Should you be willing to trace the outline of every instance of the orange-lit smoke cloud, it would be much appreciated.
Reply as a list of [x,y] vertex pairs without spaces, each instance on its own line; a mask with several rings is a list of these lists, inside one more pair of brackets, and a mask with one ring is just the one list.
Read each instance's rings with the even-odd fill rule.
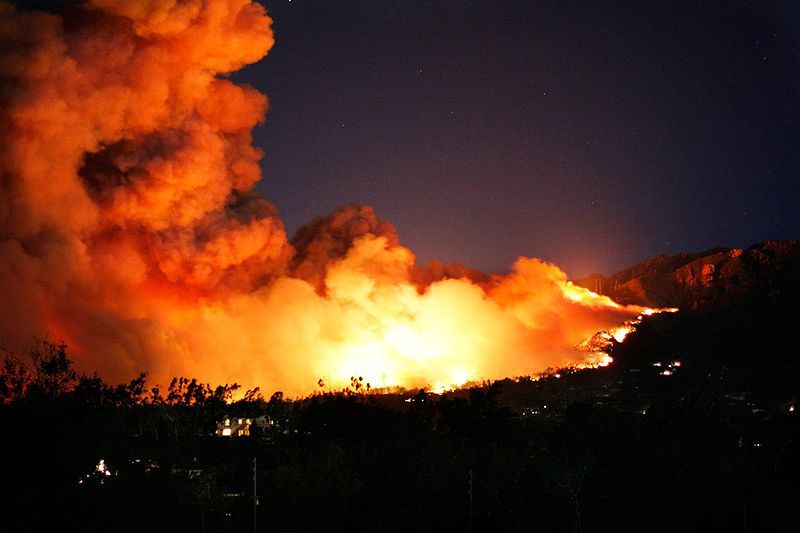
[[581,361],[573,346],[597,331],[619,323],[638,313],[571,285],[558,267],[531,259],[520,259],[509,276],[489,276],[455,265],[415,266],[413,253],[401,245],[391,224],[378,220],[369,207],[346,207],[301,229],[290,243],[274,207],[252,191],[259,178],[260,150],[252,146],[251,131],[266,114],[267,97],[250,87],[236,86],[223,76],[263,57],[273,45],[270,21],[261,5],[245,0],[89,0],[53,14],[19,9],[0,0],[0,339],[4,346],[22,347],[37,335],[66,340],[83,369],[119,381],[146,369],[161,384],[172,375],[188,375],[214,382],[236,382],[299,394],[313,390],[321,377],[335,386],[348,383],[351,375],[361,375],[375,386],[443,384],[534,373],[547,367]]

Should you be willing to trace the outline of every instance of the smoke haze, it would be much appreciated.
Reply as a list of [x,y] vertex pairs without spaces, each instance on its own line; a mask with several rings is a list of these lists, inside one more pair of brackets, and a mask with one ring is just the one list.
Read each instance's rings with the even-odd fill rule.
[[0,268],[0,341],[16,350],[43,336],[67,341],[81,369],[120,381],[145,370],[154,382],[166,383],[172,375],[196,376],[211,382],[236,382],[297,395],[312,391],[321,377],[334,386],[349,383],[350,376],[362,376],[374,386],[458,385],[469,379],[489,379],[535,373],[551,366],[582,363],[587,355],[572,348],[582,340],[640,313],[570,284],[558,267],[535,259],[520,258],[509,276],[489,276],[458,265],[415,265],[413,252],[402,246],[391,223],[380,220],[369,206],[346,206],[305,226],[289,241],[274,206],[252,191],[260,176],[261,151],[252,145],[251,130],[265,118],[268,98],[251,87],[235,85],[224,76],[262,58],[275,43],[264,7],[245,0],[91,0],[50,13],[28,11],[0,1]]

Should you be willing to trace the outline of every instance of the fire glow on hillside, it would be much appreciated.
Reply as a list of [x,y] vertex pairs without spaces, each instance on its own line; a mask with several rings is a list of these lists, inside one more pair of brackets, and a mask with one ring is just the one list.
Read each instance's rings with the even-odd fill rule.
[[[289,241],[274,207],[252,190],[260,178],[260,150],[252,146],[251,131],[266,114],[267,98],[251,87],[237,86],[224,76],[262,58],[274,44],[264,7],[246,0],[162,2],[127,0],[90,0],[54,14],[20,10],[0,0],[0,137],[4,149],[0,157],[0,339],[9,346],[22,346],[34,336],[48,335],[67,341],[83,369],[122,381],[143,370],[162,383],[174,375],[189,375],[216,382],[237,382],[301,394],[312,391],[321,377],[334,388],[348,384],[352,376],[361,376],[373,386],[448,386],[476,380],[535,374],[547,368],[602,364],[604,352],[574,348],[599,331],[608,331],[651,310],[619,304],[569,282],[559,267],[534,259],[519,258],[511,274],[487,276],[454,264],[417,266],[412,252],[400,244],[392,225],[377,218],[370,207],[348,206],[306,225]],[[622,341],[623,329],[610,334]]]

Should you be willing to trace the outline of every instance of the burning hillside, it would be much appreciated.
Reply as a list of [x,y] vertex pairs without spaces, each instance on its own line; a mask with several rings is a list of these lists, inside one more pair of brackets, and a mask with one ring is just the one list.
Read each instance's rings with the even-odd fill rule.
[[457,265],[416,266],[413,252],[401,245],[392,225],[377,218],[370,207],[348,206],[306,225],[290,242],[275,208],[255,192],[262,152],[252,145],[251,129],[264,119],[268,99],[253,88],[233,84],[226,75],[262,58],[274,44],[269,20],[262,5],[244,0],[161,2],[121,0],[89,0],[53,14],[0,5],[0,233],[0,338],[7,347],[20,348],[36,335],[64,339],[79,358],[80,367],[118,381],[146,369],[154,382],[189,373],[215,382],[236,381],[301,394],[312,390],[321,377],[333,385],[345,384],[356,374],[375,386],[447,386],[467,381],[537,373],[548,367],[597,363],[595,353],[573,348],[597,332],[611,329],[645,312],[643,307],[621,305],[571,283],[556,265],[520,257],[509,275],[484,275]]

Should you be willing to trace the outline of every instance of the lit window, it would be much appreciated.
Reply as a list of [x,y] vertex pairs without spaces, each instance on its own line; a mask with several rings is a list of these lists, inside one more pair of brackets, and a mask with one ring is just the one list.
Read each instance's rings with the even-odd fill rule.
[[226,418],[224,421],[224,425],[227,427],[228,426],[230,426],[230,420]]
[[231,436],[232,434],[231,429],[229,428],[224,428],[222,431],[222,435],[225,436]]
[[239,418],[238,420],[238,424],[240,424],[240,426],[243,422],[243,419]]

